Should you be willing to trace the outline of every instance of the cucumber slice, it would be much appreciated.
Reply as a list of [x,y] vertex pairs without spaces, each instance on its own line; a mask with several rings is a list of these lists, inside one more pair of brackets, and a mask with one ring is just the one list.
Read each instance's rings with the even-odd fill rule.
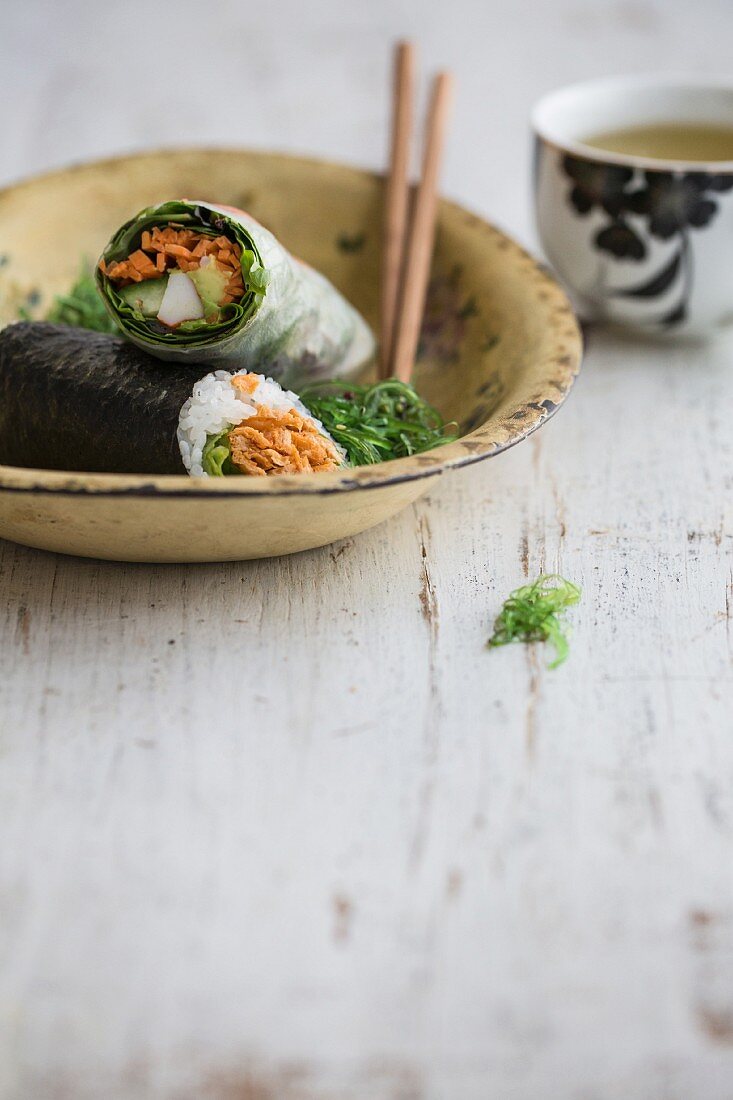
[[156,316],[161,306],[168,282],[168,276],[162,276],[161,278],[148,280],[138,283],[129,285],[123,288],[118,292],[121,298],[132,307],[146,316]]

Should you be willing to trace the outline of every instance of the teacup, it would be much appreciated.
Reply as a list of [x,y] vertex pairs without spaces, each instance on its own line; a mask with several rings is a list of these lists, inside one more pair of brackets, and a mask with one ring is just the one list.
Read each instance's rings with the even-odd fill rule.
[[733,127],[733,84],[659,77],[603,79],[561,89],[541,99],[531,118],[535,135],[535,196],[538,227],[545,254],[573,296],[583,318],[609,320],[652,332],[704,334],[733,320],[733,161],[668,160],[608,151],[584,143],[593,135],[641,125],[668,124],[707,124]]

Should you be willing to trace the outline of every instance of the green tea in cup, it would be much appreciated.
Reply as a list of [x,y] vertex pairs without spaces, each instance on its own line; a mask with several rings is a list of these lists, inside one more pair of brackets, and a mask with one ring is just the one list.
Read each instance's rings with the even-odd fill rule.
[[604,131],[583,137],[583,144],[607,152],[638,157],[686,162],[704,162],[733,161],[733,126],[690,122],[686,123],[658,123],[628,126]]

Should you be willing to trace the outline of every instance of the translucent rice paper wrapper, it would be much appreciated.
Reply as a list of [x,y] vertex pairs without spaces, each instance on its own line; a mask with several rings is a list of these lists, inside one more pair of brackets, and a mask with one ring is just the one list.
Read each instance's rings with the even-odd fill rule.
[[172,330],[141,314],[121,298],[110,281],[98,267],[96,278],[104,302],[125,336],[144,351],[164,361],[212,364],[218,368],[247,369],[263,373],[291,385],[337,376],[348,377],[360,371],[374,355],[375,339],[367,323],[326,278],[291,255],[268,230],[243,211],[198,201],[174,200],[145,209],[118,230],[101,255],[106,264],[125,258],[138,247],[142,231],[169,222],[233,237],[243,248],[242,264],[247,291],[242,302],[225,307],[225,316],[219,323],[189,322]]

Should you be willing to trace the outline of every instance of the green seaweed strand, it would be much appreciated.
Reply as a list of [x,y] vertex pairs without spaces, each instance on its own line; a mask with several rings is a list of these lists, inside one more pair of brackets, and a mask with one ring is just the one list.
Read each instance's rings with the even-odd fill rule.
[[94,277],[87,263],[83,262],[76,281],[68,293],[55,297],[45,319],[51,323],[68,325],[93,331],[119,335],[119,328],[108,313],[97,290]]
[[568,627],[565,621],[565,610],[579,602],[581,595],[579,587],[556,574],[544,574],[532,583],[514,590],[505,602],[494,624],[494,633],[488,643],[489,647],[501,646],[517,641],[527,642],[548,641],[554,646],[556,654],[555,660],[547,666],[553,670],[565,661],[569,653]]
[[333,439],[346,450],[350,463],[355,466],[367,465],[416,454],[452,441],[458,434],[455,425],[446,425],[437,410],[421,398],[410,385],[394,380],[388,380],[369,385],[354,385],[333,381],[315,384],[301,392],[301,399],[314,417],[320,420]]

